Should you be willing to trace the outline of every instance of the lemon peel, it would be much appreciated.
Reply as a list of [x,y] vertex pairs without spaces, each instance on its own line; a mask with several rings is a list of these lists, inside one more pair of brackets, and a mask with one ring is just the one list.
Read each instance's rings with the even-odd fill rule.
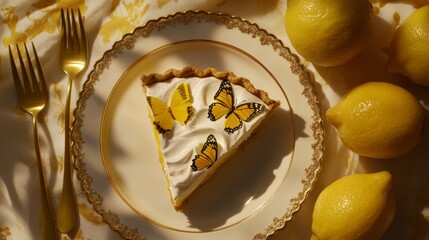
[[373,158],[392,158],[401,156],[412,150],[422,139],[424,134],[425,116],[423,108],[418,101],[417,98],[405,89],[394,84],[383,82],[368,82],[354,88],[348,93],[343,98],[340,102],[327,110],[326,115],[329,122],[336,127],[340,138],[344,144],[352,151],[360,155]]
[[292,44],[299,53],[307,60],[321,66],[333,66],[345,63],[361,51],[369,40],[373,29],[373,19],[372,6],[370,2],[366,0],[355,0],[351,1],[345,0],[288,0],[285,18],[285,29]]
[[409,78],[414,83],[425,86],[429,86],[429,9],[429,5],[428,5],[418,9],[405,20],[394,33],[388,52],[389,57],[386,66],[386,70],[391,73],[399,73]]
[[313,213],[312,232],[311,240],[356,240],[379,239],[389,226],[394,218],[395,212],[395,201],[392,195],[391,187],[392,181],[392,175],[386,171],[381,172],[349,175],[341,178],[332,183],[321,192],[316,201]]

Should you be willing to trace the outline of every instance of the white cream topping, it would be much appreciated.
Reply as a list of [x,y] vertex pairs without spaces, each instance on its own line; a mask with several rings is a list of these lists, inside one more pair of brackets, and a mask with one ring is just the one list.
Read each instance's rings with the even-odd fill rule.
[[[210,104],[215,102],[214,97],[220,86],[221,80],[214,77],[200,78],[194,77],[192,78],[175,78],[166,82],[159,82],[146,87],[146,95],[156,97],[162,100],[164,103],[169,104],[173,92],[179,84],[185,81],[188,82],[193,100],[192,104],[195,110],[195,114],[189,122],[183,126],[176,121],[171,132],[164,134],[159,134],[160,148],[164,156],[165,165],[170,185],[170,189],[173,199],[176,200],[185,198],[198,187],[210,170],[214,170],[215,167],[198,171],[191,170],[192,160],[195,155],[199,154],[199,150],[206,141],[208,136],[212,133],[215,137],[218,145],[218,157],[217,164],[230,149],[234,149],[247,139],[254,129],[262,120],[268,111],[266,109],[249,122],[243,122],[243,127],[229,135],[224,129],[225,115],[216,121],[211,121],[208,117],[208,109]],[[231,84],[233,88],[235,105],[246,102],[255,102],[263,104],[267,108],[269,107],[262,100],[250,93],[242,86]]]

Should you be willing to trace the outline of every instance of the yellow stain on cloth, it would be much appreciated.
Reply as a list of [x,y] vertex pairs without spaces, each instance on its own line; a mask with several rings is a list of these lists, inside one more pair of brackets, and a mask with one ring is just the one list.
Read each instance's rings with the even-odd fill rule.
[[112,0],[111,5],[110,12],[112,12],[119,6],[120,2],[120,0]]
[[0,227],[0,240],[7,240],[7,237],[12,235],[11,234],[9,227]]
[[64,168],[64,159],[63,155],[58,155],[60,156],[51,156],[49,161],[48,159],[48,161],[49,165],[52,172],[62,172]]
[[89,207],[83,203],[82,203],[78,205],[79,212],[87,221],[97,225],[103,224],[104,222],[102,217],[91,207]]
[[62,102],[63,90],[59,85],[60,84],[56,83],[52,86],[54,86],[54,92],[52,100],[51,98],[51,103],[53,107],[54,111],[54,116],[53,114],[54,119],[56,119],[57,124],[60,128],[60,132],[59,133],[61,134],[65,132],[65,104]]
[[135,0],[129,3],[122,1],[119,3],[115,0],[111,4],[111,10],[112,12],[109,17],[110,20],[102,25],[99,33],[103,38],[103,43],[108,43],[112,40],[113,36],[118,35],[118,38],[125,34],[131,32],[136,28],[144,23],[144,16],[148,10],[151,4],[145,4],[145,1]]
[[26,34],[25,33],[16,31],[16,27],[19,19],[17,14],[15,14],[16,7],[6,7],[1,9],[3,17],[4,17],[3,23],[9,28],[10,32],[10,36],[3,39],[3,45],[6,47],[11,44],[19,43],[20,42],[24,42],[27,38]]
[[46,8],[50,6],[55,4],[56,2],[56,0],[41,0],[37,1],[38,2],[32,4],[32,6],[38,9],[41,9]]
[[[158,8],[161,8],[171,2],[172,0],[158,0]],[[173,0],[175,3],[179,2],[179,0]]]
[[[26,19],[31,22],[25,27],[23,31],[18,31],[18,26],[22,20],[23,24],[27,24],[24,17],[17,15],[17,7],[8,7],[0,8],[4,18],[3,22],[10,31],[10,35],[3,38],[3,44],[6,48],[9,44],[14,44],[32,40],[33,39],[42,33],[51,33],[55,31],[59,28],[60,8],[75,8],[79,7],[82,12],[86,12],[87,8],[84,0],[64,0],[56,2],[51,0],[42,0],[31,5],[40,11],[26,12]],[[38,16],[42,13],[42,16]]]

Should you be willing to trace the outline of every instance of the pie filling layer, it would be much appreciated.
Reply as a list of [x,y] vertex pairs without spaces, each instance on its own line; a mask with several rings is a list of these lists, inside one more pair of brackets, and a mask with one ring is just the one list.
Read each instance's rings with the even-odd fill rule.
[[218,72],[214,69],[206,69],[186,68],[181,70],[170,70],[163,74],[154,74],[142,77],[143,85],[150,109],[150,117],[154,125],[154,129],[158,142],[161,163],[166,176],[173,204],[176,209],[181,209],[182,205],[191,194],[208,179],[220,165],[234,154],[241,144],[247,140],[261,123],[280,104],[268,98],[265,92],[254,88],[247,79],[239,78],[229,72]]

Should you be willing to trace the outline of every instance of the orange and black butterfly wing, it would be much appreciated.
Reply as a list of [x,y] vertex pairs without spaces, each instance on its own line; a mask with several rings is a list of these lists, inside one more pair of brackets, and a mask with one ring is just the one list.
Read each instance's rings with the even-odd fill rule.
[[245,103],[241,104],[234,108],[233,112],[229,115],[227,116],[224,124],[224,128],[227,133],[232,133],[239,129],[243,126],[243,121],[249,122],[250,121],[265,109],[265,107],[263,104],[252,102],[247,102],[249,103]]
[[248,122],[250,121],[265,109],[265,107],[263,104],[252,102],[248,102],[250,103],[244,103],[237,106],[234,110],[234,114],[238,115],[241,120]]
[[216,139],[214,135],[210,134],[207,139],[201,150],[200,154],[196,155],[192,161],[192,163],[191,167],[193,171],[197,171],[205,169],[208,169],[216,162],[217,158],[218,151],[218,147]]
[[228,133],[230,134],[241,128],[243,125],[243,123],[239,116],[233,112],[228,116],[226,118],[224,124],[224,130]]
[[231,83],[227,80],[223,80],[221,83],[219,90],[217,91],[214,97],[215,102],[210,105],[209,106],[208,113],[208,117],[211,121],[215,121],[222,117],[223,116],[227,115],[233,108],[234,104],[234,98],[233,89]]

